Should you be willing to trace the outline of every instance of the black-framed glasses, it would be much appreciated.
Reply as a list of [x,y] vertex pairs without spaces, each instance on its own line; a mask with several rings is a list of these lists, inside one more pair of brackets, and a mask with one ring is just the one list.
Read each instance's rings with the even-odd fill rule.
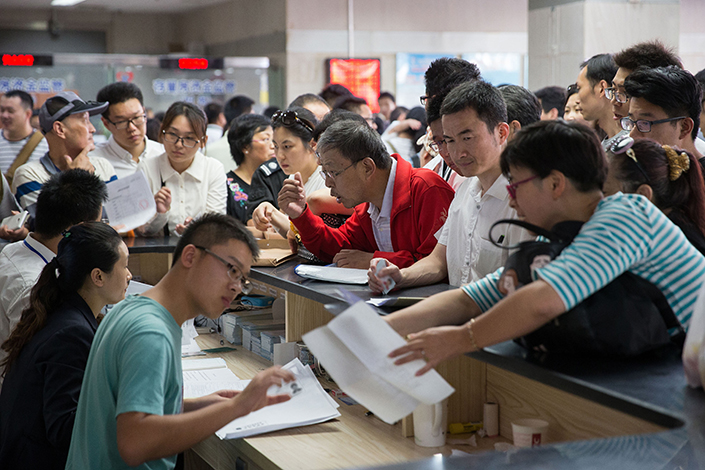
[[275,113],[272,117],[272,122],[274,123],[280,121],[286,126],[292,126],[298,123],[303,126],[313,134],[314,129],[307,122],[302,119],[297,115],[296,111],[290,110],[286,111],[279,111]]
[[620,119],[621,127],[625,130],[630,131],[636,127],[639,132],[644,133],[649,133],[653,125],[685,119],[688,116],[683,116],[677,117],[663,119],[652,121],[645,120],[641,119],[635,121],[628,117],[624,117]]
[[250,284],[249,279],[241,272],[240,268],[221,257],[213,252],[209,249],[201,246],[193,245],[198,249],[199,249],[212,256],[222,263],[223,265],[227,267],[227,274],[230,280],[240,285],[241,288],[243,289]]
[[107,118],[106,119],[109,123],[113,125],[117,130],[123,130],[128,128],[130,123],[131,124],[138,128],[143,125],[146,121],[146,114],[141,115],[134,118],[116,122],[114,122]]
[[180,140],[183,146],[187,148],[193,148],[197,146],[200,142],[200,140],[188,137],[181,137],[171,132],[162,131],[164,141],[173,144],[177,144]]
[[[325,170],[321,169],[319,173],[324,180],[328,178],[335,179],[342,174],[348,169],[357,164],[357,161],[352,163],[348,166],[341,170],[333,172],[334,171]],[[320,166],[320,155],[316,152],[317,159]]]
[[636,157],[635,151],[631,148],[635,141],[632,137],[628,136],[623,136],[622,138],[614,142],[610,148],[610,152],[616,155],[624,154],[632,160],[635,164],[640,173],[644,176],[645,182],[650,184],[650,179],[647,173],[643,167],[639,162]]
[[506,186],[507,191],[511,199],[515,199],[516,197],[516,190],[520,185],[533,180],[539,177],[539,175],[535,175],[533,176],[528,178],[520,181],[511,183],[507,185]]
[[619,103],[623,104],[627,102],[630,98],[627,94],[623,92],[619,92],[616,87],[609,87],[605,89],[605,97],[609,100],[615,99]]

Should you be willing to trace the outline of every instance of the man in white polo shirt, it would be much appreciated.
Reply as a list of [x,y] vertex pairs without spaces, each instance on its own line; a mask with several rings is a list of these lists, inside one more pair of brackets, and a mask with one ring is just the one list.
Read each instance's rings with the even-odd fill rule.
[[90,155],[103,157],[111,163],[118,178],[122,178],[131,175],[135,172],[140,160],[161,155],[164,151],[164,145],[146,138],[146,113],[144,108],[142,91],[135,84],[124,82],[116,82],[102,88],[98,93],[97,102],[108,102],[109,106],[102,114],[102,122],[112,134],[106,142],[97,145],[95,149]]

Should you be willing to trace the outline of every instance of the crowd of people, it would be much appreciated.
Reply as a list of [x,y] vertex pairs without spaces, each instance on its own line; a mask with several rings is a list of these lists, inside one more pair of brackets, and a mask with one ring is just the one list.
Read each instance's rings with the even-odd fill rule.
[[[705,189],[702,167],[705,143],[700,137],[705,71],[692,76],[673,52],[657,41],[591,57],[577,67],[575,84],[530,91],[518,85],[491,85],[475,64],[456,58],[437,59],[427,68],[421,106],[399,107],[389,91],[379,94],[379,114],[339,83],[299,96],[285,108],[254,114],[255,101],[243,95],[201,107],[177,101],[155,119],[149,117],[139,87],[122,81],[105,86],[91,102],[68,90],[46,100],[38,111],[38,130],[31,126],[33,97],[17,89],[0,96],[1,218],[27,210],[27,222],[16,227],[0,226],[0,281],[0,468],[118,468],[160,461],[161,468],[172,468],[177,455],[235,418],[289,396],[267,396],[268,387],[294,377],[275,366],[259,374],[243,392],[223,391],[196,400],[181,400],[180,324],[200,314],[215,319],[236,298],[259,251],[254,236],[282,236],[311,260],[367,270],[370,290],[383,293],[393,280],[398,289],[447,281],[454,288],[384,317],[409,342],[391,354],[399,364],[424,358],[422,374],[449,358],[530,333],[573,308],[628,271],[656,286],[682,326],[687,329],[705,277]],[[130,236],[179,236],[171,271],[155,286],[140,296],[124,298],[131,276],[123,237],[102,217],[108,182],[142,171],[154,196],[157,214]],[[557,257],[531,269],[532,281],[516,290],[506,289],[501,276],[514,247],[538,234],[517,225],[492,226],[501,219],[523,220],[546,232],[567,221],[581,222],[580,231]],[[110,137],[95,146],[91,116],[99,116]],[[104,319],[101,312],[107,304],[117,304]]]

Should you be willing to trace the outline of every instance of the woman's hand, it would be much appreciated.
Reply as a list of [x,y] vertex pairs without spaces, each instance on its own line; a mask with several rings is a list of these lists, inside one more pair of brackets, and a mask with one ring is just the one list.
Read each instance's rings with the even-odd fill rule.
[[193,217],[187,217],[184,222],[183,224],[177,224],[175,227],[175,232],[179,235],[183,234],[183,233],[188,225],[193,221]]
[[252,215],[252,220],[256,229],[264,232],[273,227],[272,224],[272,214],[277,210],[271,203],[267,202],[263,202],[257,206]]
[[283,185],[279,193],[278,198],[279,206],[284,213],[292,219],[298,218],[305,210],[306,206],[306,195],[303,182],[300,173],[296,172],[293,179],[288,179],[284,180]]
[[399,365],[420,359],[426,360],[426,365],[416,372],[417,376],[423,375],[443,361],[447,360],[473,350],[471,338],[466,325],[459,326],[446,326],[430,328],[407,336],[408,344],[389,353],[389,358],[398,358],[394,364]]
[[171,198],[171,194],[170,189],[166,187],[162,187],[154,196],[156,207],[158,213],[165,213],[170,210]]

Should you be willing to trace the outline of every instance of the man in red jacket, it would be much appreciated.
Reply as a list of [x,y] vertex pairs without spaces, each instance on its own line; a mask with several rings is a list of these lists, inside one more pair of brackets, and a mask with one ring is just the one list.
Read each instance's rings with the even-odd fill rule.
[[356,210],[339,229],[330,228],[309,210],[305,201],[306,196],[299,174],[292,180],[286,180],[279,194],[279,206],[290,218],[299,233],[306,248],[325,262],[334,261],[338,266],[367,269],[373,256],[384,258],[399,266],[408,266],[431,253],[436,244],[435,234],[444,224],[454,193],[451,187],[438,175],[430,170],[416,169],[396,154],[390,156],[378,134],[368,126],[354,121],[341,121],[330,126],[320,138],[317,147],[323,175],[332,195],[346,207]]

